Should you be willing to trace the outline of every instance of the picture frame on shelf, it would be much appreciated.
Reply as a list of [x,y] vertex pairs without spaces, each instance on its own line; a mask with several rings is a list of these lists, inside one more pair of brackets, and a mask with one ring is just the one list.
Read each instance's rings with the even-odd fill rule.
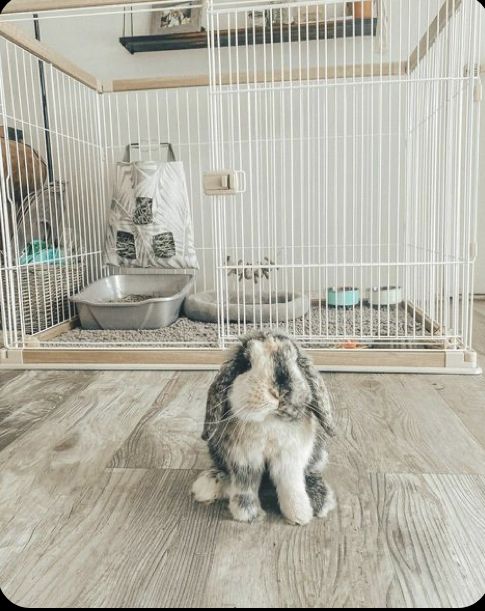
[[269,18],[270,14],[269,11],[261,10],[256,10],[248,12],[248,22],[250,27],[253,26],[257,28],[267,27],[271,24]]
[[335,2],[334,0],[327,0],[324,5],[304,5],[299,9],[297,5],[279,11],[275,9],[273,15],[273,23],[292,24],[298,23],[301,25],[321,23],[352,18],[352,3]]
[[187,0],[186,2],[178,3],[174,2],[174,6],[166,6],[153,11],[151,21],[150,34],[155,35],[166,35],[195,32],[199,32],[206,29],[206,1]]
[[352,3],[352,14],[355,19],[369,19],[373,17],[377,16],[373,0],[357,0]]

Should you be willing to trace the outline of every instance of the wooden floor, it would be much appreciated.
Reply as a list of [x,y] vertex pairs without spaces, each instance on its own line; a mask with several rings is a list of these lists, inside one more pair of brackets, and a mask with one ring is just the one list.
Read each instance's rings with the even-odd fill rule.
[[[477,600],[485,591],[485,378],[375,374],[325,374],[334,400],[339,433],[332,445],[328,477],[338,497],[338,509],[326,519],[302,528],[289,526],[274,511],[265,522],[249,526],[232,522],[224,505],[200,506],[192,502],[189,492],[197,471],[209,465],[205,447],[199,438],[207,389],[214,373],[0,371],[0,588],[13,602],[26,607],[324,607],[463,607]],[[485,366],[485,302],[476,308],[476,345]]]

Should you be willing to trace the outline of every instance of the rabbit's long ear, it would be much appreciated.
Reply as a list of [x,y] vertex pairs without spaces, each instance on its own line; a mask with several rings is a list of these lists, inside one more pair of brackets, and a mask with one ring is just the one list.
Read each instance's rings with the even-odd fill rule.
[[312,393],[311,408],[323,430],[327,436],[332,437],[336,435],[332,413],[332,405],[328,391],[320,375],[306,355],[297,347],[298,353],[298,362],[300,367],[304,373],[306,379],[310,386]]
[[336,433],[332,413],[332,405],[328,391],[322,380],[317,372],[314,372],[317,374],[313,377],[314,383],[313,410],[320,424],[328,437],[333,437]]
[[210,439],[214,433],[218,423],[222,420],[226,409],[227,393],[220,382],[220,373],[218,375],[209,388],[206,406],[206,415],[202,435],[202,439],[206,441]]
[[246,356],[244,346],[238,345],[229,358],[222,366],[218,374],[209,388],[206,409],[206,413],[204,426],[202,434],[202,439],[206,441],[212,438],[221,422],[227,415],[229,411],[228,394],[236,377],[247,370],[250,366]]

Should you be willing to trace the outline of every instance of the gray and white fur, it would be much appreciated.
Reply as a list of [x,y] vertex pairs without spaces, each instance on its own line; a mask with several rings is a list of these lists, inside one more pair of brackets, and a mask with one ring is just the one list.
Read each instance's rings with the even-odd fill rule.
[[322,380],[310,361],[292,340],[280,332],[259,331],[242,338],[240,344],[234,349],[230,359],[224,363],[209,390],[202,438],[207,441],[214,468],[202,473],[194,483],[192,491],[198,502],[209,503],[224,498],[229,500],[229,508],[236,521],[251,522],[263,516],[258,493],[263,474],[267,471],[276,488],[281,512],[290,523],[303,525],[309,523],[313,516],[325,517],[335,504],[333,493],[323,480],[323,473],[327,460],[326,442],[334,433],[329,396]]

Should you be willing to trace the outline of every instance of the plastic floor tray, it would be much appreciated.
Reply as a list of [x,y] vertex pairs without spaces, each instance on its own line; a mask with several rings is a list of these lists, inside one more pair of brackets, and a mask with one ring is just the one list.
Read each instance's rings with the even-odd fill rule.
[[76,305],[82,328],[94,330],[98,329],[135,330],[156,329],[168,326],[177,320],[183,301],[190,290],[194,280],[194,274],[130,274],[113,275],[96,281],[71,299]]

